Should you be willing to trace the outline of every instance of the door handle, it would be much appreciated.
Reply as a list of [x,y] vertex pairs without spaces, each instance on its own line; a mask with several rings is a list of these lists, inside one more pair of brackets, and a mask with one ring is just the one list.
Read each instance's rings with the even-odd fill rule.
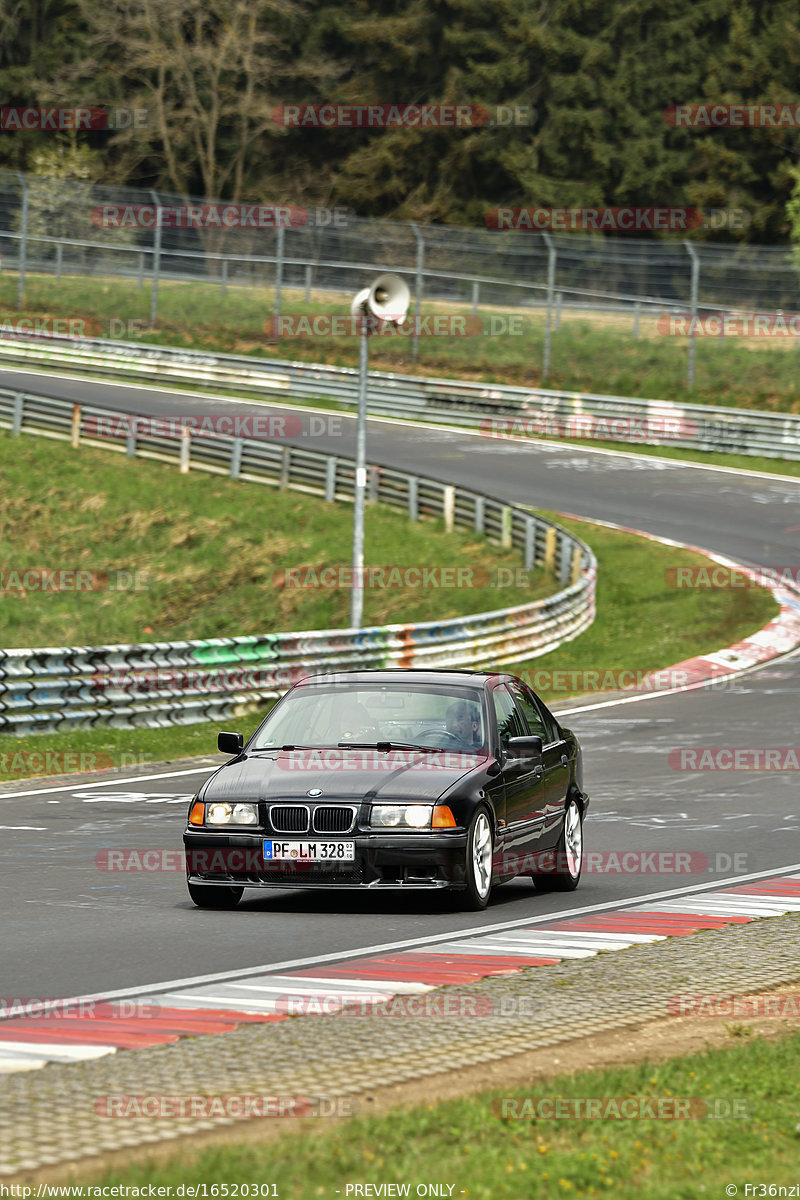
[[568,756],[565,754],[561,754],[561,763],[564,767],[568,767],[569,761]]

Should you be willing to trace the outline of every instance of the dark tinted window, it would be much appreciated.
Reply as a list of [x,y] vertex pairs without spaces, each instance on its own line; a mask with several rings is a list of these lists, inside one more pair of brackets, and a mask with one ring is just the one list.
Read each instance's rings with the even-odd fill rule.
[[507,685],[523,714],[528,726],[528,730],[531,735],[539,736],[545,744],[553,740],[552,730],[547,727],[533,695],[527,688],[513,683]]
[[501,745],[506,748],[511,737],[524,736],[525,732],[519,713],[511,696],[504,686],[495,689],[492,693]]

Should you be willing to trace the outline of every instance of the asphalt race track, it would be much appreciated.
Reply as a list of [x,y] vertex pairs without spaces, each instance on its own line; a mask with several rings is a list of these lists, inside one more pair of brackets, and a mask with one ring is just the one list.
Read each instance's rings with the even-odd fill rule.
[[[765,875],[800,863],[797,771],[685,771],[670,765],[670,753],[682,747],[791,747],[796,745],[800,655],[794,654],[725,686],[578,709],[566,720],[582,738],[591,803],[585,833],[590,859],[577,893],[538,896],[526,879],[499,888],[484,914],[462,914],[441,894],[367,895],[292,891],[248,892],[234,913],[200,912],[187,899],[179,852],[187,802],[217,759],[142,769],[108,783],[91,776],[71,782],[0,785],[0,903],[4,917],[2,996],[62,997],[157,985],[167,981],[404,944],[458,930],[471,930],[614,905],[630,899]],[[764,566],[797,565],[800,524],[800,482],[537,443],[512,443],[458,432],[369,421],[368,461],[453,481],[517,502],[628,525]],[[141,414],[263,412],[263,405],[3,369],[1,384]],[[307,448],[354,455],[354,419],[327,413],[334,420],[325,437],[295,439]],[[112,871],[105,869],[109,850],[164,851],[147,859],[168,869]]]

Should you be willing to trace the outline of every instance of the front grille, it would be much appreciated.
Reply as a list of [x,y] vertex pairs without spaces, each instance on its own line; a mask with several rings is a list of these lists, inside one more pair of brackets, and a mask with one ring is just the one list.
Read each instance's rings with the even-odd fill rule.
[[273,830],[280,833],[307,833],[309,825],[309,809],[305,806],[271,806],[269,815]]
[[357,811],[355,806],[330,806],[318,806],[313,813],[313,831],[320,833],[347,833],[354,827]]
[[[248,881],[256,884],[260,882],[278,884],[282,884],[287,887],[302,887],[306,885],[346,883],[363,883],[365,879],[364,866],[359,863],[350,862],[337,866],[327,863],[311,864],[301,871],[263,871],[248,875]],[[245,882],[244,876],[236,882]]]

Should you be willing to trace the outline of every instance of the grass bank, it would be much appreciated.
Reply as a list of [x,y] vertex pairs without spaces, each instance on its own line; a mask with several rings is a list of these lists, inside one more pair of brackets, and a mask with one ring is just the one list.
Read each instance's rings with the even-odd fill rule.
[[800,1070],[800,1034],[771,1041],[756,1038],[729,1048],[615,1069],[590,1071],[533,1081],[523,1092],[510,1088],[411,1109],[397,1109],[381,1117],[357,1117],[328,1129],[320,1119],[313,1130],[279,1138],[265,1146],[235,1143],[205,1151],[184,1141],[181,1153],[162,1165],[145,1165],[103,1175],[102,1184],[153,1185],[206,1184],[208,1188],[241,1180],[268,1182],[284,1200],[355,1195],[354,1186],[389,1182],[408,1186],[413,1197],[419,1184],[442,1184],[471,1200],[613,1196],[619,1200],[685,1200],[704,1194],[745,1196],[745,1181],[768,1184],[763,1195],[789,1195],[788,1186],[795,1185],[800,1141],[797,1125],[797,1091],[791,1083]]
[[[352,510],[297,495],[198,473],[183,476],[173,467],[25,436],[0,435],[0,467],[9,483],[0,497],[0,554],[5,570],[56,567],[126,573],[143,584],[139,591],[25,592],[13,589],[0,594],[0,646],[124,643],[347,626],[350,591],[330,588],[279,589],[274,574],[298,564],[349,563]],[[602,527],[548,514],[589,542],[598,558],[598,609],[595,624],[578,638],[545,656],[506,667],[527,677],[547,700],[556,701],[605,683],[609,672],[658,670],[693,655],[731,644],[762,626],[778,609],[765,589],[677,590],[668,583],[675,566],[704,565],[702,557]],[[20,753],[95,754],[104,766],[168,760],[216,751],[217,723],[152,729],[94,729],[18,738],[0,734],[0,780],[60,772],[59,766],[25,770]],[[367,511],[367,561],[453,567],[519,567],[518,558],[467,533],[444,534],[438,521],[410,524],[402,514],[376,507]],[[369,622],[424,620],[518,603],[553,590],[556,584],[537,570],[529,588],[366,588],[365,611]],[[228,722],[249,733],[260,718],[257,714]]]

